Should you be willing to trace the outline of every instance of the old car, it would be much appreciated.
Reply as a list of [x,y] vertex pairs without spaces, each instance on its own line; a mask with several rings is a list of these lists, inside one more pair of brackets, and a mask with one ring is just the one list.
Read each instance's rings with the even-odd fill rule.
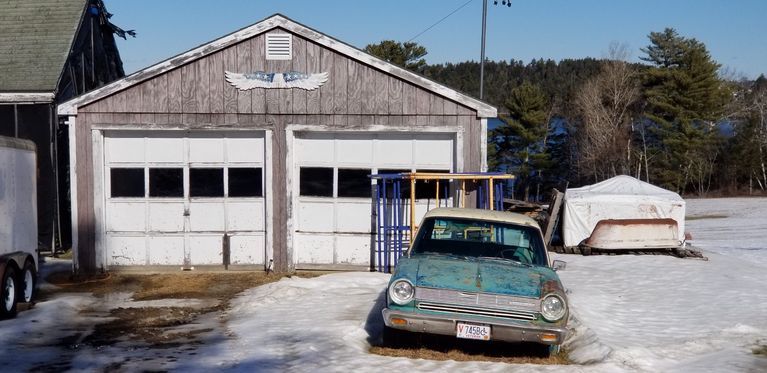
[[565,263],[560,261],[551,262],[538,224],[529,217],[514,213],[462,208],[437,208],[428,212],[419,226],[412,246],[399,261],[391,277],[387,291],[387,305],[382,311],[385,324],[383,338],[386,345],[414,333],[423,333],[486,341],[531,342],[546,354],[557,350],[567,334],[568,306],[565,291],[555,269],[564,269]]

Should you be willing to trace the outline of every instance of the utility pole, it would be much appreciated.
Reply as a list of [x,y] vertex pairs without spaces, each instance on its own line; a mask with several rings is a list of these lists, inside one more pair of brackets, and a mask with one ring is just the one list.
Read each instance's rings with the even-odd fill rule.
[[479,99],[482,100],[484,91],[484,68],[485,56],[486,34],[486,29],[487,7],[487,0],[483,0],[482,30],[481,37],[481,50],[480,73],[480,88]]
[[[480,86],[479,99],[482,100],[484,95],[484,70],[485,56],[486,34],[487,3],[487,0],[483,0],[483,5],[481,45],[480,77]],[[511,6],[511,0],[502,0],[502,5]],[[494,5],[498,4],[498,0],[494,0]]]

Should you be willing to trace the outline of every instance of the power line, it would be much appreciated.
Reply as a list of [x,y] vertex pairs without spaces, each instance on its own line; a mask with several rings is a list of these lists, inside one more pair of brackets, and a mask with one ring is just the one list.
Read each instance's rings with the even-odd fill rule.
[[463,4],[445,16],[441,19],[424,30],[408,40],[406,41],[409,42],[417,38],[431,29],[449,17],[463,8],[474,0],[469,0]]

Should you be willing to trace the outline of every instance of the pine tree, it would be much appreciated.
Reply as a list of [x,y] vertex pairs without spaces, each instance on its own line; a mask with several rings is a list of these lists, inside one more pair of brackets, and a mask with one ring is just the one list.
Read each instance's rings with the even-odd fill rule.
[[663,156],[658,159],[654,171],[656,181],[668,188],[681,192],[692,186],[701,195],[708,190],[714,166],[722,144],[717,125],[730,98],[730,91],[717,74],[720,65],[713,60],[703,43],[679,36],[674,29],[668,28],[661,32],[654,32],[649,35],[651,45],[641,50],[648,55],[642,59],[652,64],[651,68],[646,70],[643,79],[647,106],[644,115],[656,125],[656,133],[661,142],[659,152]]
[[494,154],[496,159],[496,170],[511,172],[517,176],[517,189],[523,193],[524,199],[529,199],[531,188],[541,181],[541,173],[550,167],[549,156],[545,145],[548,132],[549,112],[548,99],[539,86],[525,82],[518,87],[512,90],[510,96],[505,105],[510,115],[500,118],[506,123],[498,127],[490,137],[492,151],[488,152]]
[[423,57],[428,53],[426,48],[414,42],[408,42],[402,43],[391,40],[384,40],[376,44],[368,44],[365,48],[365,52],[369,53],[384,60],[403,67],[412,71],[421,72],[426,66],[426,62]]

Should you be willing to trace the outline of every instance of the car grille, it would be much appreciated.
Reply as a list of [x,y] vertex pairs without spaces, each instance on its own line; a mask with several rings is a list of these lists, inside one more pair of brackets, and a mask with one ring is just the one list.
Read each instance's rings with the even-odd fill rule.
[[534,320],[540,309],[540,299],[487,293],[465,292],[452,290],[417,287],[415,296],[419,309],[434,311],[447,312],[527,320]]

